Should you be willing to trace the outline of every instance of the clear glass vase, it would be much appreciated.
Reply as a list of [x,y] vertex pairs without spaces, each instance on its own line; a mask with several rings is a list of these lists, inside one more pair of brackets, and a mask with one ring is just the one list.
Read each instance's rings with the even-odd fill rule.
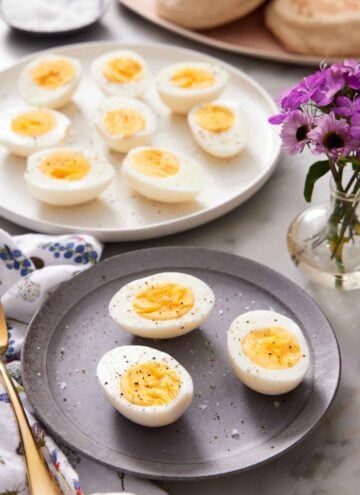
[[312,281],[326,287],[347,290],[360,289],[360,194],[349,194],[339,191],[334,183],[331,183],[331,202],[309,207],[297,216],[289,227],[287,239],[288,249],[292,259],[298,268]]

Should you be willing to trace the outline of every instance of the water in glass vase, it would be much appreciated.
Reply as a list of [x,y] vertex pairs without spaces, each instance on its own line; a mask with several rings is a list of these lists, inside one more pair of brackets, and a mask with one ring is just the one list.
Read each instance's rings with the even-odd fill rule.
[[360,191],[352,188],[351,193],[344,191],[339,191],[332,182],[331,189],[331,198],[329,203],[323,203],[306,209],[296,217],[290,226],[287,237],[288,249],[293,260],[297,267],[304,272],[308,279],[329,288],[336,288],[346,290],[360,289]]

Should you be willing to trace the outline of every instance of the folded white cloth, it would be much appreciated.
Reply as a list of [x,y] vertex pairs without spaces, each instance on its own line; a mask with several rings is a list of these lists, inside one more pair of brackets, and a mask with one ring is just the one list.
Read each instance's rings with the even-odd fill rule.
[[[18,388],[32,427],[47,462],[65,495],[84,495],[77,471],[80,471],[88,492],[93,491],[110,492],[118,488],[121,495],[126,495],[125,490],[141,495],[165,495],[165,492],[151,482],[113,471],[92,462],[66,449],[66,455],[31,414],[31,409],[22,386],[19,358],[29,322],[48,296],[62,283],[99,261],[102,253],[102,244],[90,235],[79,235],[48,236],[37,234],[30,234],[13,237],[0,229],[0,295],[7,320],[10,343],[6,357],[9,363],[8,368],[11,374],[18,384]],[[11,493],[22,495],[28,495],[24,458],[12,410],[6,394],[0,383],[0,494]],[[96,479],[91,476],[96,472]]]

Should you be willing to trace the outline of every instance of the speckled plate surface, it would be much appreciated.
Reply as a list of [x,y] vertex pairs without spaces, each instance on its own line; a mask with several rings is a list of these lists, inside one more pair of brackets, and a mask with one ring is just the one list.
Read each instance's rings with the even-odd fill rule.
[[[39,417],[55,435],[80,452],[108,466],[151,478],[188,480],[222,475],[251,468],[282,454],[302,440],[319,422],[334,398],[340,375],[340,356],[335,336],[326,318],[312,299],[292,282],[268,268],[246,259],[224,253],[194,248],[177,247],[142,250],[110,258],[66,283],[53,294],[31,323],[23,351],[23,375],[28,396]],[[157,429],[151,429],[134,424],[119,414],[105,398],[95,376],[96,366],[101,356],[115,346],[130,344],[149,345],[170,353],[184,365],[193,376],[195,395],[191,408],[175,424]],[[226,332],[232,320],[247,309],[276,309],[295,319],[304,330],[311,353],[311,367],[303,383],[294,391],[283,396],[273,397],[264,396],[247,389],[230,370],[226,354]],[[137,338],[119,329],[107,314],[108,303],[115,291],[131,280],[164,270],[176,270],[198,276],[214,289],[217,304],[202,328],[182,337],[166,341],[156,341]]]
[[[104,155],[115,168],[116,174],[114,181],[96,200],[74,207],[56,207],[43,204],[36,200],[28,193],[24,179],[25,160],[9,154],[0,146],[0,214],[9,220],[31,229],[51,234],[62,234],[68,232],[89,233],[104,241],[123,241],[149,239],[182,231],[208,222],[228,212],[248,199],[268,180],[276,165],[280,147],[278,129],[268,124],[268,117],[277,111],[272,98],[252,79],[242,72],[229,65],[194,51],[163,45],[127,44],[111,42],[95,42],[56,48],[51,51],[78,58],[83,65],[83,77],[72,103],[61,109],[72,121],[68,142],[69,146],[84,147]],[[104,53],[119,48],[133,49],[145,58],[153,75],[165,66],[176,62],[190,60],[214,61],[224,66],[230,75],[229,84],[223,93],[224,97],[235,99],[243,108],[247,123],[249,139],[246,147],[239,156],[224,161],[206,154],[196,144],[189,130],[186,118],[172,115],[162,103],[152,84],[145,98],[159,116],[159,126],[153,140],[154,146],[163,146],[189,154],[204,167],[207,178],[206,186],[194,201],[178,204],[165,204],[148,200],[132,192],[121,178],[120,170],[124,155],[120,153],[109,153],[94,127],[94,113],[99,103],[104,97],[91,78],[89,67],[93,60]],[[28,57],[0,73],[0,111],[24,104],[17,90],[19,74],[30,58]]]

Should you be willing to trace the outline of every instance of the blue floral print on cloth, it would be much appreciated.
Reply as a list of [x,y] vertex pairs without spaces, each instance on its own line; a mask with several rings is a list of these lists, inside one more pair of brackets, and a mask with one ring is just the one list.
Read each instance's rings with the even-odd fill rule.
[[21,276],[25,276],[33,271],[33,265],[31,261],[26,257],[23,254],[19,249],[15,249],[11,250],[12,249],[6,244],[0,247],[0,259],[5,263],[5,267],[10,270],[19,271]]
[[[31,409],[21,384],[21,370],[19,358],[29,322],[35,313],[41,306],[49,295],[61,284],[99,261],[102,253],[102,244],[90,235],[79,235],[50,236],[38,234],[30,234],[12,237],[4,231],[0,229],[0,296],[5,312],[9,334],[9,346],[7,354],[8,368],[14,379],[23,402],[30,422],[45,459],[58,482],[64,495],[84,495],[76,469],[88,474],[87,487],[89,492],[99,490],[108,492],[117,488],[124,495],[123,488],[138,495],[164,495],[165,492],[147,480],[142,480],[111,471],[69,451],[67,457],[63,451],[47,434],[42,425],[38,423],[31,413]],[[16,426],[7,395],[0,384],[0,495],[11,494],[28,495],[24,460]]]

